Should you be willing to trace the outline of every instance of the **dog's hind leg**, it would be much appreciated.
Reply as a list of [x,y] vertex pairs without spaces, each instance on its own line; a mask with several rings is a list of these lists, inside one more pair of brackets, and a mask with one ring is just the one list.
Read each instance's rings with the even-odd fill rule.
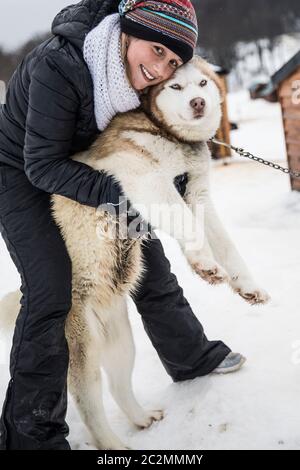
[[110,427],[105,414],[102,395],[102,382],[99,357],[100,353],[101,339],[101,335],[98,342],[95,336],[90,334],[90,325],[85,320],[83,309],[79,310],[73,306],[68,318],[67,329],[66,329],[68,340],[70,355],[70,363],[68,379],[69,381],[69,390],[75,401],[82,419],[92,435],[94,442],[99,449],[118,450],[126,450],[128,449],[115,434]]
[[131,328],[128,317],[126,299],[125,297],[119,297],[114,303],[110,313],[110,326],[105,345],[101,354],[101,363],[107,375],[112,396],[120,408],[135,425],[144,428],[149,427],[153,421],[157,421],[163,418],[163,410],[146,410],[142,408],[135,398],[132,387],[132,376],[135,354],[135,348]]

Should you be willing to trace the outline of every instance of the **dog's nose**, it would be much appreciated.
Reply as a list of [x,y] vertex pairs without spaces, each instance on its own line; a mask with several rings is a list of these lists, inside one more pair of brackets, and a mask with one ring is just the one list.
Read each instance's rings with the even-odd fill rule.
[[204,98],[199,97],[192,99],[190,102],[191,107],[197,112],[201,112],[204,110],[206,103]]

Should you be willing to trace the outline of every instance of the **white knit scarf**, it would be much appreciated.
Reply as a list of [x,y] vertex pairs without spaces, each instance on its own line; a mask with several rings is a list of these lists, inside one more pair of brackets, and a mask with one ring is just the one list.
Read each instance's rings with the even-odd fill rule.
[[92,77],[94,89],[94,108],[97,126],[101,131],[105,129],[115,115],[119,112],[125,112],[137,108],[140,104],[139,94],[130,84],[126,74],[125,65],[122,58],[121,47],[121,39],[120,18],[119,13],[114,13],[106,17],[94,28],[89,32],[85,38],[83,49],[84,60],[87,64]]

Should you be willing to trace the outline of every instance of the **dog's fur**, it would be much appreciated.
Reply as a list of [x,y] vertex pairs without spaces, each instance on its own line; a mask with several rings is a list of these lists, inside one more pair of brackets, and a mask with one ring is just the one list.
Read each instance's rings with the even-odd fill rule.
[[[268,294],[257,286],[219,220],[212,203],[209,188],[210,154],[206,141],[215,134],[220,123],[221,113],[222,88],[219,79],[204,60],[196,56],[190,62],[179,68],[172,78],[156,86],[150,87],[148,93],[142,96],[142,108],[116,116],[90,149],[74,156],[75,160],[83,162],[98,170],[105,170],[120,183],[126,195],[142,216],[152,226],[163,230],[177,239],[191,266],[202,278],[211,283],[227,282],[232,288],[250,303],[265,303],[268,299]],[[69,387],[84,421],[91,433],[98,448],[103,449],[125,449],[126,447],[112,431],[106,418],[102,402],[100,365],[104,368],[108,376],[111,392],[118,405],[132,422],[141,427],[148,427],[153,421],[162,419],[164,413],[160,410],[145,411],[137,402],[132,391],[131,378],[134,361],[134,345],[126,307],[126,294],[136,291],[142,279],[144,269],[141,251],[141,243],[152,243],[144,238],[124,239],[112,238],[113,221],[107,212],[82,205],[60,195],[52,195],[53,215],[62,232],[72,261],[73,273],[73,289],[72,308],[67,319],[66,332],[70,353]],[[0,317],[3,325],[8,318],[13,318],[12,309],[17,313],[20,292],[7,295],[2,304]],[[179,195],[173,183],[174,177],[184,172],[188,173],[189,180],[184,198]],[[200,119],[193,118],[198,98],[205,98],[204,114]],[[176,219],[176,224],[169,224],[173,207],[185,214],[184,222]],[[201,204],[204,209],[204,227],[194,211],[197,204]],[[164,205],[163,213],[152,209],[152,204]]]

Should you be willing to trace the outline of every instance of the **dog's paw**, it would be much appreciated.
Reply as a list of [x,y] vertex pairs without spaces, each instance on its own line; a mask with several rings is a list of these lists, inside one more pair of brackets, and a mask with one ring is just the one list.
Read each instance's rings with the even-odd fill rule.
[[164,414],[163,410],[148,410],[150,411],[145,411],[145,414],[135,419],[134,422],[137,426],[143,429],[148,428],[149,428],[154,421],[159,421],[163,419],[164,418]]
[[227,273],[218,263],[213,260],[205,259],[195,262],[196,263],[191,263],[192,269],[204,280],[213,285],[223,283],[228,281],[229,277]]
[[97,448],[100,450],[131,450],[133,449],[129,447],[124,444],[120,441],[121,442],[118,441],[114,442],[109,442],[111,443],[104,445],[106,444],[101,443],[97,445]]
[[111,447],[104,449],[107,450],[120,450],[124,451],[128,450],[132,450],[133,449],[127,446],[119,446],[113,447],[115,446],[109,446]]
[[120,450],[124,451],[128,450],[132,450],[132,448],[125,446],[121,446],[113,447],[115,446],[110,446],[110,447],[103,449],[106,450]]
[[243,283],[238,283],[234,281],[231,284],[231,285],[235,292],[239,294],[243,299],[252,305],[259,304],[265,304],[269,302],[271,298],[267,292],[263,289],[256,285],[251,281]]

